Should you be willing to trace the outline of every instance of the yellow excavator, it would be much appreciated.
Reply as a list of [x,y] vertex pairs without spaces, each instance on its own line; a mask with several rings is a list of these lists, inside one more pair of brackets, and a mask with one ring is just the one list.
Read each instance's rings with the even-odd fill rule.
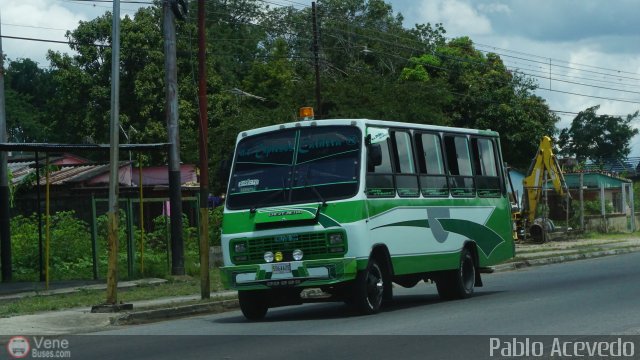
[[[554,153],[551,138],[547,136],[543,136],[536,154],[532,161],[527,173],[523,181],[523,188],[524,192],[522,210],[518,224],[518,234],[522,234],[525,240],[528,232],[534,242],[542,243],[547,241],[550,233],[554,231],[555,227],[552,221],[547,218],[545,210],[548,209],[547,196],[547,184],[550,184],[560,197],[564,199],[563,204],[568,211],[569,206],[570,196],[563,174],[562,170]],[[543,216],[537,217],[538,209],[543,199],[546,208],[541,210]]]

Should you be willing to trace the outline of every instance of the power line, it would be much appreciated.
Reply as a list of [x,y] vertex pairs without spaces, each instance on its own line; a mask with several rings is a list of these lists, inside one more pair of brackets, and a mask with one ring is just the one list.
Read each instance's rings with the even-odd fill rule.
[[[603,97],[598,96],[558,90],[550,88],[546,88],[538,87],[542,90],[568,94],[585,97],[603,99],[613,101],[625,102],[626,103],[640,104],[640,102],[634,100]],[[629,93],[640,94],[640,92],[618,89],[609,88],[601,86],[587,84],[558,79],[555,81],[590,87],[617,91]],[[435,52],[433,54],[437,56],[451,59],[455,61],[477,63],[481,65],[485,64],[469,59],[465,59]],[[344,30],[337,28],[337,30],[350,35],[362,36],[374,40],[385,43],[389,43],[390,42],[383,39],[370,37],[365,35],[357,34],[353,32]],[[538,75],[529,74],[524,72],[520,72],[524,75],[541,78],[549,79],[549,77],[545,77]],[[419,50],[412,47],[396,44],[392,44],[396,46],[413,50]],[[514,57],[522,60],[535,62],[538,63],[543,63],[537,61],[525,59],[518,57]],[[603,73],[587,70],[582,71],[600,74]],[[622,78],[634,79],[635,78],[624,77]],[[555,80],[552,77],[551,80]]]
[[[418,48],[379,38],[357,33],[354,31],[344,30],[337,27],[327,30],[332,31],[338,31],[348,35],[366,38],[370,40],[417,52],[424,52],[424,43],[417,40],[392,34],[382,32],[375,29],[362,28],[356,26],[354,30],[361,30],[378,33],[387,36],[392,36],[398,39],[402,39],[415,44],[420,44],[422,48]],[[629,99],[621,99],[589,95],[555,89],[538,87],[538,89],[548,91],[569,94],[573,95],[628,103],[639,104],[640,102]],[[616,91],[638,94],[639,92],[627,90],[617,89],[559,79],[550,78],[551,80],[577,85],[602,89]],[[33,38],[6,36],[2,36],[6,38],[66,44],[71,45],[80,43]],[[599,72],[557,65],[552,65],[557,67],[589,72],[610,77],[623,78],[631,80],[640,80],[635,78],[621,76]],[[545,62],[504,54],[496,54],[503,56],[537,64],[549,65]],[[112,0],[66,0],[80,3],[95,2],[108,2]],[[545,79],[549,79],[550,77],[528,73],[524,71],[519,71],[523,75]],[[449,59],[460,62],[477,62],[473,60],[447,56]],[[380,51],[376,51],[377,53],[402,59],[406,61],[411,60],[395,54],[384,53]],[[257,26],[269,30],[270,29],[260,24],[248,23],[242,25],[253,26]],[[299,38],[302,36],[298,33],[284,32],[283,35],[290,35]],[[287,56],[283,58],[309,59],[311,57],[291,56]],[[280,6],[286,6],[283,4],[264,0],[259,1]],[[259,58],[277,58],[273,56],[256,56]],[[91,45],[102,47],[109,47],[109,45],[93,44]],[[341,24],[346,24],[338,20],[333,19],[334,23]],[[546,59],[547,58],[531,54],[526,54],[532,56]],[[435,53],[435,55],[443,57],[442,54]],[[488,52],[482,50],[476,49],[481,52]],[[349,24],[351,30],[353,24]],[[610,69],[602,68],[602,69],[614,71]],[[508,51],[514,53],[520,53],[513,51]],[[543,66],[538,68],[544,70]],[[283,0],[293,3],[293,1]],[[445,68],[437,67],[441,70]],[[557,76],[567,76],[558,74]],[[597,79],[593,81],[603,81]],[[302,24],[300,21],[296,24]],[[504,67],[508,68],[506,63]],[[528,70],[532,72],[537,70]],[[137,1],[134,3],[142,3]],[[628,72],[623,73],[634,74]],[[145,2],[151,5],[151,3]]]
[[[520,72],[525,75],[534,77],[554,80],[558,82],[568,83],[576,85],[585,86],[596,88],[609,90],[636,94],[640,94],[640,92],[627,90],[618,89],[594,85],[587,84],[565,80],[560,79],[556,79],[539,75],[536,75],[524,72]],[[434,56],[435,55],[442,58],[447,58],[455,61],[464,62],[476,63],[479,65],[484,65],[486,64],[469,59],[465,59],[457,57],[434,52]],[[623,99],[603,98],[615,101],[619,101],[635,103],[640,103],[635,101],[627,99]],[[346,32],[348,34],[353,35],[357,35],[359,34],[338,29],[338,31]],[[397,46],[413,50],[419,50],[414,48],[401,45]],[[389,42],[382,39],[378,39],[367,37],[370,39],[379,41],[384,42]],[[581,96],[594,97],[589,95],[583,94],[573,93],[573,94]],[[428,67],[433,67],[442,70],[442,67],[435,67],[432,65]],[[549,88],[548,91],[555,91]],[[602,98],[601,96],[596,98]]]
[[[639,81],[640,81],[640,78],[622,76],[621,73],[640,76],[640,74],[621,70],[576,63],[566,61],[523,52],[505,49],[489,45],[481,44],[474,42],[474,45],[478,44],[480,46],[494,49],[498,49],[516,54],[524,55],[547,60],[546,62],[538,61],[510,55],[496,52],[492,52],[498,55],[519,59],[526,61],[547,65],[549,65],[549,61],[552,61],[564,63],[571,65],[587,67],[595,69],[604,70],[617,73],[615,74],[606,73],[576,68],[577,67],[557,65],[552,63],[552,66],[603,75],[608,76],[612,76]],[[364,28],[360,28],[363,30],[377,33],[381,35],[390,36],[424,46],[424,43],[420,42],[419,40],[380,31],[376,29]],[[354,27],[352,23],[346,23],[335,19],[331,19],[336,23],[343,24],[350,28]],[[491,53],[488,51],[479,49],[475,49],[485,53]],[[443,38],[450,40],[455,38],[445,37]],[[378,40],[384,40],[378,38]]]
[[[636,73],[583,64],[569,62],[562,60],[549,58],[534,54],[501,48],[494,46],[473,42],[480,47],[485,47],[499,50],[515,54],[525,55],[542,59],[546,59],[574,65],[615,72],[619,74],[622,73],[637,75]],[[588,72],[609,77],[615,76],[616,78],[640,81],[640,79],[636,78],[622,76],[615,74],[611,74],[581,69],[569,66],[562,66],[551,63],[551,67],[557,67],[580,71]],[[396,34],[390,34],[373,29],[361,28],[361,30],[376,32],[381,35],[390,36],[415,43],[424,46],[425,44],[415,39],[400,36]],[[505,54],[497,53],[499,55],[510,58],[519,59],[523,61],[532,62],[544,65],[549,65],[547,62],[537,61]],[[551,75],[588,80],[609,83],[615,83],[609,81],[552,73]],[[280,2],[264,0],[257,0],[263,3],[284,7],[289,6],[300,12],[300,10],[290,5],[286,5]],[[66,0],[68,1],[91,2],[110,2],[113,0]],[[282,0],[282,1],[308,8],[307,4],[289,0]],[[598,88],[606,89],[608,88],[595,85],[579,83],[574,84],[585,86],[592,86]],[[136,1],[130,1],[133,3],[144,3],[153,4],[148,2]],[[228,13],[206,11],[209,13],[226,14]],[[411,47],[411,50],[419,51],[423,49]],[[555,79],[557,81],[572,83],[566,80]],[[617,85],[637,86],[629,84],[620,84],[618,81]],[[300,36],[300,34],[288,33],[288,35]],[[336,23],[344,23],[338,20],[332,19]],[[261,26],[258,24],[250,24],[246,23],[246,25],[252,25]],[[477,51],[488,52],[478,48]],[[616,91],[622,91],[619,89],[610,89]],[[385,41],[378,38],[377,41]],[[355,36],[360,34],[353,33]],[[350,27],[354,24],[348,24]]]
[[54,28],[48,27],[37,26],[29,25],[24,25],[9,23],[3,23],[5,22],[1,23],[0,24],[3,26],[17,27],[30,28],[39,29],[52,30],[67,31],[67,29]]
[[[96,7],[104,8],[110,10],[114,7],[110,6],[99,5],[99,3],[95,3],[94,1],[88,0],[79,0],[81,1],[75,0],[56,0],[59,1],[63,1],[70,4],[74,4],[78,5]],[[127,12],[133,12],[137,10],[138,9],[126,8],[122,8],[121,6],[121,10]],[[150,5],[155,5],[152,3],[147,3]]]
[[[506,49],[494,46],[474,42],[474,45],[487,48],[495,49],[510,53],[528,56],[536,58],[548,60],[547,62],[538,61],[496,52],[497,55],[545,65],[549,65],[549,61],[565,63],[570,65],[586,67],[594,69],[610,71],[617,74],[605,73],[578,68],[571,66],[564,66],[551,63],[551,67],[556,67],[579,71],[587,72],[605,76],[631,80],[640,81],[640,78],[622,76],[618,74],[640,75],[640,74],[632,72],[616,69],[601,67],[562,60],[524,52]],[[427,45],[417,39],[401,36],[380,31],[376,29],[362,28],[358,28],[361,30],[378,33],[376,34],[387,36],[421,45],[423,47]],[[289,6],[298,11],[302,11],[290,5],[266,0],[257,0],[263,3],[271,4],[284,7]],[[346,25],[350,28],[354,27],[352,23],[348,23],[335,19],[331,19],[334,23]],[[302,3],[290,0],[279,0],[286,2],[302,6],[308,8],[307,4]],[[377,38],[369,38],[371,39],[389,43],[388,40]],[[424,50],[414,47],[408,48],[417,51]],[[364,35],[351,32],[352,35],[363,36]],[[489,53],[489,51],[477,49],[479,51]],[[249,25],[259,25],[257,24],[246,24]],[[451,40],[452,38],[442,37]],[[592,79],[594,82],[599,80]],[[303,25],[307,25],[305,22]],[[299,21],[297,24],[300,25]]]
[[51,43],[56,43],[70,45],[90,45],[98,47],[108,48],[112,46],[111,45],[99,44],[91,43],[93,44],[84,44],[76,42],[66,41],[62,41],[46,39],[36,38],[24,37],[20,37],[5,35],[1,35],[2,38],[31,41]]
[[[65,0],[68,2],[85,2],[104,3],[113,3],[113,0]],[[141,4],[154,5],[154,3],[152,2],[146,1],[126,0],[121,0],[120,3],[137,4]]]
[[640,101],[636,101],[628,99],[622,99],[603,97],[600,96],[583,94],[560,90],[540,87],[536,89],[542,90],[572,95],[585,97],[605,100],[614,101],[633,104],[640,104]]
[[505,49],[491,45],[487,45],[479,43],[474,42],[474,44],[482,47],[486,47],[490,48],[522,55],[530,56],[552,61],[566,63],[595,69],[612,71],[613,72],[629,74],[634,75],[640,75],[640,74],[616,69],[602,67],[584,64],[572,62],[569,62],[565,60],[557,59],[538,55],[519,51],[513,50]]

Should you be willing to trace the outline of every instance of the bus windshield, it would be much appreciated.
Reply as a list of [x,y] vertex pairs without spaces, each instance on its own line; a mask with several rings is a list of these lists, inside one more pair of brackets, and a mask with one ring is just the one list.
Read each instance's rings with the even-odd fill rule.
[[290,129],[262,134],[245,138],[238,143],[226,201],[228,209],[242,209],[310,202],[320,202],[348,198],[356,194],[358,187],[360,168],[361,134],[358,128],[350,126],[328,126]]

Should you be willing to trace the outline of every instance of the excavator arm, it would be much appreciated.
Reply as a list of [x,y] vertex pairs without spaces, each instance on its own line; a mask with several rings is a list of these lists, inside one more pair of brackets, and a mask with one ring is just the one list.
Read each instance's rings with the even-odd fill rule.
[[553,150],[551,138],[543,135],[536,155],[532,160],[530,167],[523,182],[525,192],[523,208],[523,219],[528,225],[533,224],[536,217],[536,211],[542,196],[543,190],[548,180],[558,194],[563,197],[569,197],[569,193],[567,187],[563,174]]

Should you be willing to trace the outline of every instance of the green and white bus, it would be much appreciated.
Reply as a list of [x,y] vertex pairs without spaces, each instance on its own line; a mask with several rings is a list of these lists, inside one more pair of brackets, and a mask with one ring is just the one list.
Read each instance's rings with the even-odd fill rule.
[[392,299],[392,283],[411,288],[422,280],[435,282],[440,296],[445,299],[466,298],[473,294],[474,286],[482,286],[480,272],[514,256],[510,200],[507,192],[508,180],[503,163],[498,133],[488,130],[477,130],[363,119],[303,121],[244,131],[239,134],[230,174],[222,227],[222,245],[224,265],[221,269],[225,287],[238,290],[240,308],[247,319],[258,320],[265,316],[269,308],[313,301],[344,301],[365,314],[377,313],[383,303]]

